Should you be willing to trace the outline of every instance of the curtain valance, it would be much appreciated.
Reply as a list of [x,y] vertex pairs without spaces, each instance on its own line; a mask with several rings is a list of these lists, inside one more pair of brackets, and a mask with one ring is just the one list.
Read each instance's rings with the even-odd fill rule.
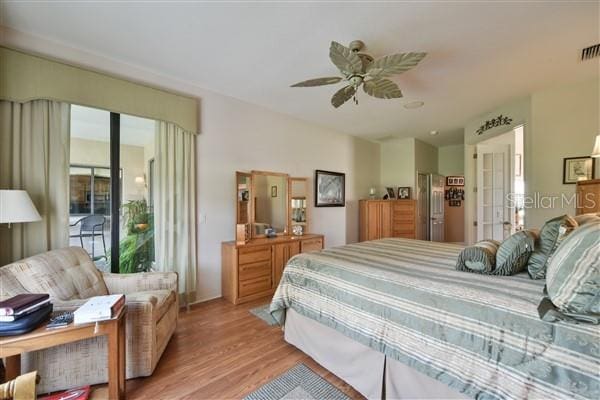
[[174,123],[189,132],[198,133],[198,103],[196,99],[176,94],[78,67],[35,56],[0,46],[0,99],[19,102],[25,102],[38,99],[54,100],[87,106]]

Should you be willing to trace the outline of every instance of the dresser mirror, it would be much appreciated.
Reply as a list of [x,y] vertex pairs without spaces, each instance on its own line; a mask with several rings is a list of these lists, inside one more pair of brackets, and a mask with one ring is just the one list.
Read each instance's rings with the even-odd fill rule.
[[273,235],[284,235],[289,232],[288,217],[289,191],[289,176],[286,174],[270,172],[256,171],[252,171],[251,176],[252,188],[251,192],[253,197],[251,221],[252,227],[252,237],[261,237]]
[[309,191],[307,178],[290,178],[290,221],[291,231],[293,235],[301,235],[308,232],[308,210],[307,206],[308,202],[308,198],[307,198]]
[[237,215],[236,224],[248,224],[250,220],[250,203],[251,193],[250,193],[252,185],[251,182],[251,174],[242,172],[236,172],[236,181],[237,211]]

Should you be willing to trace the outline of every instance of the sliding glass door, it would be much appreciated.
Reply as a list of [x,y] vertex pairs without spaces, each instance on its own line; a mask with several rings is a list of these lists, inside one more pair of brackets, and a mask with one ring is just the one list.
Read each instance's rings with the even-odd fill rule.
[[101,270],[126,273],[152,270],[154,261],[154,231],[152,203],[149,197],[153,174],[151,169],[154,152],[155,121],[81,106],[73,105],[71,111],[70,180],[70,245],[83,247]]

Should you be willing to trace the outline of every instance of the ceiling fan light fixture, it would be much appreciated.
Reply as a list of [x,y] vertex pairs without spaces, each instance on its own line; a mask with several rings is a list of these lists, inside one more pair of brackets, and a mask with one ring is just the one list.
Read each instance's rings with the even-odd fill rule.
[[422,101],[412,101],[414,102],[410,102],[404,105],[404,108],[409,109],[416,109],[424,106],[424,102]]
[[429,135],[436,136],[440,133],[436,130],[433,130],[429,132],[431,134]]
[[355,94],[361,85],[366,94],[381,99],[395,99],[403,97],[402,91],[394,81],[386,78],[392,75],[400,74],[415,67],[427,54],[423,52],[415,52],[392,54],[375,60],[370,55],[359,52],[365,47],[362,41],[357,40],[350,43],[348,48],[332,40],[329,53],[330,59],[339,70],[342,76],[311,79],[291,85],[293,87],[308,87],[334,84],[343,81],[346,86],[336,92],[331,99],[331,103],[336,109],[352,98],[354,103],[358,104]]

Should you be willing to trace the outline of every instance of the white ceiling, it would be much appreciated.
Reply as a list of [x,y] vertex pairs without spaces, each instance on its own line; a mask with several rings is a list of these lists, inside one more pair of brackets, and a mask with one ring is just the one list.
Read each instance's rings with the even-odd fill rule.
[[[71,106],[71,136],[77,138],[106,142],[110,142],[110,112],[103,110],[76,105]],[[143,147],[153,142],[155,131],[155,122],[154,120],[121,114],[120,121],[120,144],[125,145],[131,145]]]
[[[460,1],[327,3],[163,2],[0,2],[0,24],[195,84],[199,86],[347,133],[374,139],[390,136],[419,137],[437,145],[460,143],[466,121],[511,99],[551,85],[580,80],[599,74],[599,60],[579,62],[581,48],[600,42],[599,1],[575,2]],[[290,84],[309,78],[336,75],[336,69],[327,58],[331,39],[345,44],[359,38],[367,44],[367,52],[376,57],[402,51],[425,51],[429,53],[420,65],[396,79],[406,97],[399,100],[383,100],[371,98],[361,92],[358,107],[349,102],[337,110],[328,103],[337,86],[310,88],[289,88]],[[415,100],[425,101],[425,107],[408,111],[402,105]],[[441,132],[437,137],[428,136],[431,129]]]

